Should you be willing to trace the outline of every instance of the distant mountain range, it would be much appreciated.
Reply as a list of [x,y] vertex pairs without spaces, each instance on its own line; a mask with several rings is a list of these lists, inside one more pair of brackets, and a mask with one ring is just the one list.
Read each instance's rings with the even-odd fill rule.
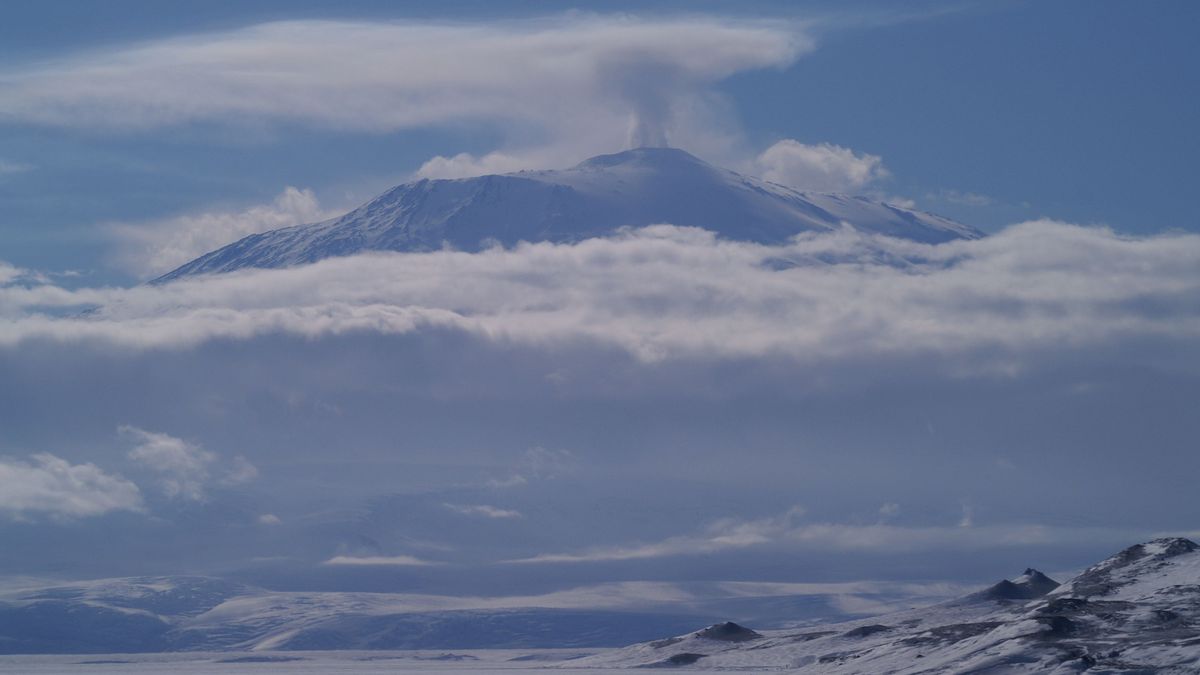
[[122,578],[60,583],[27,582],[0,595],[0,653],[66,653],[281,650],[551,648],[619,647],[728,617],[771,627],[840,620],[867,614],[844,606],[908,606],[946,596],[939,583],[926,593],[909,583],[893,589],[881,582],[833,585],[825,592],[764,591],[752,582],[640,583],[646,599],[639,602],[629,588],[585,587],[568,591],[609,599],[605,607],[589,607],[587,601],[563,603],[552,598],[475,598],[383,592],[275,591],[212,577],[178,576]]
[[933,214],[860,196],[804,192],[716,167],[684,151],[670,148],[642,148],[591,158],[570,169],[531,171],[448,180],[422,180],[401,185],[340,217],[323,222],[284,228],[249,236],[200,257],[155,280],[159,283],[198,274],[227,272],[245,268],[280,268],[369,251],[428,251],[446,247],[473,252],[497,243],[508,247],[522,241],[572,242],[612,234],[621,228],[664,223],[704,228],[730,239],[777,244],[799,233],[829,231],[848,226],[864,231],[929,243],[982,237],[978,230]]
[[[721,616],[758,616],[772,624],[805,627],[768,631],[722,620],[709,628],[571,660],[570,666],[613,668],[698,665],[705,668],[825,673],[1018,673],[1022,672],[1187,673],[1200,672],[1200,546],[1186,539],[1158,539],[1126,549],[1061,585],[1035,570],[959,598],[920,608],[850,621],[815,623],[814,616],[830,615],[827,598],[746,597],[735,603],[661,607],[658,611],[587,610],[518,605],[470,610],[435,610],[415,606],[433,597],[382,593],[274,592],[207,577],[159,577],[29,586],[0,594],[0,653],[118,653],[180,651],[255,652],[357,649],[593,648],[619,645],[656,635],[669,635]],[[780,620],[789,611],[794,621]]]
[[1060,586],[1036,570],[969,596],[929,607],[855,621],[796,630],[759,632],[733,623],[718,624],[702,630],[573,661],[572,667],[639,667],[696,665],[716,670],[785,670],[798,673],[847,674],[924,673],[1200,673],[1200,546],[1184,538],[1164,538],[1127,548]]

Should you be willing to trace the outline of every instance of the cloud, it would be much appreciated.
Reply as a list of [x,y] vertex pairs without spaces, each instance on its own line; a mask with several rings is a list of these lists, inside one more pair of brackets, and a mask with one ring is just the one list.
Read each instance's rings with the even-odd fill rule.
[[900,512],[900,508],[899,504],[893,503],[886,503],[881,505],[878,511],[879,516],[881,521],[889,520],[897,516]]
[[517,510],[504,509],[488,505],[461,505],[446,503],[445,507],[459,514],[470,516],[479,516],[494,519],[505,519],[520,518],[524,516]]
[[237,211],[213,211],[174,217],[152,222],[110,225],[108,229],[117,243],[116,262],[125,269],[146,278],[157,276],[214,249],[252,234],[290,226],[322,221],[337,214],[322,209],[312,191],[288,186],[270,204],[256,205]]
[[354,556],[338,555],[322,563],[328,566],[425,566],[438,564],[433,562],[406,555],[384,556]]
[[9,284],[19,279],[24,275],[25,271],[6,262],[0,261],[0,285]]
[[235,485],[253,480],[258,474],[257,468],[243,457],[236,457],[229,468],[219,478],[213,479],[213,468],[220,458],[197,445],[169,435],[125,425],[118,428],[121,434],[133,440],[137,445],[127,453],[130,459],[157,474],[160,487],[168,498],[192,501],[204,501],[208,487],[214,482],[223,485]]
[[51,284],[0,287],[0,346],[13,347],[29,341],[105,344],[128,349],[188,349],[213,340],[243,340],[277,333],[317,338],[359,333],[408,334],[451,329],[495,342],[534,345],[604,344],[622,349],[649,363],[671,359],[781,356],[804,362],[937,353],[945,368],[1015,368],[1037,354],[1087,347],[1108,348],[1129,340],[1161,340],[1186,350],[1200,334],[1199,235],[1175,233],[1136,239],[1105,230],[1040,220],[1015,226],[981,240],[927,245],[846,231],[801,236],[781,247],[721,240],[699,229],[656,226],[572,244],[537,243],[480,252],[380,253],[333,259],[287,270],[252,270],[155,286],[64,289]]
[[961,508],[961,516],[958,523],[958,527],[963,528],[970,528],[974,526],[974,512],[973,507],[968,504],[963,504]]
[[739,72],[787,65],[814,47],[803,23],[696,16],[645,18],[568,13],[557,17],[478,23],[311,21],[280,21],[227,31],[187,35],[59,57],[52,62],[11,66],[0,72],[0,114],[19,121],[50,125],[137,130],[201,122],[231,123],[258,122],[296,123],[333,129],[381,132],[483,121],[501,125],[527,137],[531,128],[544,137],[535,146],[558,143],[584,144],[608,150],[627,142],[658,144],[695,107],[705,107],[708,85]]
[[282,520],[277,515],[269,513],[259,515],[256,521],[262,525],[273,526],[282,524]]
[[[39,285],[50,282],[51,275],[21,268],[0,260],[0,287],[11,284]],[[65,273],[58,276],[68,276]]]
[[247,483],[256,479],[259,474],[257,467],[244,457],[240,456],[235,456],[231,462],[231,465],[220,480],[221,485],[237,485]]
[[204,498],[204,484],[209,480],[209,467],[216,459],[215,455],[197,446],[166,434],[151,432],[131,426],[122,426],[119,430],[121,434],[130,437],[137,445],[127,454],[130,459],[147,467],[159,475],[161,488],[168,497],[198,501]]
[[887,178],[889,174],[879,156],[868,154],[857,154],[850,149],[826,143],[807,145],[792,139],[786,139],[773,144],[755,158],[751,171],[767,180],[802,190],[822,192],[854,193],[877,181]]
[[452,157],[436,156],[425,162],[416,172],[415,177],[433,179],[452,179],[483,175],[509,173],[534,166],[533,160],[527,153],[519,156],[498,152],[493,152],[477,157],[469,153],[460,153]]
[[139,511],[142,506],[141,493],[136,485],[120,476],[107,473],[91,463],[74,464],[48,453],[31,455],[32,462],[0,458],[0,512],[17,517],[39,514],[55,517],[81,517],[96,516],[115,511]]
[[13,174],[22,173],[32,170],[34,167],[30,164],[8,160],[0,158],[0,177]]
[[561,449],[548,449],[539,445],[526,450],[510,474],[504,477],[493,477],[486,482],[488,486],[494,488],[510,488],[524,486],[535,481],[551,480],[572,473],[576,467],[576,459],[569,450]]
[[[726,102],[711,86],[739,72],[785,67],[815,49],[814,22],[695,15],[651,18],[573,12],[557,16],[479,24],[424,22],[284,21],[259,24],[235,30],[186,35],[61,57],[50,63],[15,65],[0,71],[0,116],[35,124],[142,132],[187,124],[295,125],[368,133],[481,124],[500,131],[501,147],[479,154],[461,153],[431,157],[414,173],[417,178],[452,178],[567,165],[587,157],[625,147],[675,145],[789,186],[818,191],[856,191],[888,175],[880,157],[829,144],[807,145],[791,139],[781,140],[756,156],[747,150]],[[146,227],[121,227],[127,243],[118,260],[141,273],[160,272],[275,221],[287,225],[296,205],[275,205],[239,213],[202,214]]]

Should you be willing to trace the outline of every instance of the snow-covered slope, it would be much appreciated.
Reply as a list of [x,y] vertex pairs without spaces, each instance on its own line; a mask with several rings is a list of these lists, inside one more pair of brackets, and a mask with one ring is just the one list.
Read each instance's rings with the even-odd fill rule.
[[195,274],[225,272],[248,267],[283,267],[366,251],[422,251],[450,247],[472,251],[496,242],[509,246],[520,241],[571,242],[612,233],[622,227],[664,223],[705,228],[731,239],[771,243],[783,241],[797,233],[837,229],[846,223],[865,231],[931,243],[982,236],[977,230],[935,215],[861,197],[802,192],[712,166],[680,149],[641,148],[620,153],[595,157],[567,170],[530,171],[452,180],[423,180],[401,185],[337,219],[255,234],[193,260],[157,280],[164,281]]
[[678,637],[650,642],[572,662],[572,667],[608,667],[689,666],[707,669],[786,669],[792,672],[833,673],[1021,673],[1079,672],[1086,670],[1108,673],[1200,673],[1200,546],[1183,538],[1160,539],[1128,548],[1060,586],[1032,569],[1020,577],[955,601],[869,619],[800,630],[759,632],[732,624],[719,625]]

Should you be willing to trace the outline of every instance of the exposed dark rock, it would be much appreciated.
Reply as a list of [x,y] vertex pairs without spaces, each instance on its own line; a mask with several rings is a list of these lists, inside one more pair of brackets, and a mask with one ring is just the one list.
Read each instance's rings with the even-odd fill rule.
[[902,640],[901,644],[912,646],[929,644],[934,645],[953,643],[991,631],[1003,623],[998,621],[987,621],[939,626],[929,629],[926,633]]
[[685,652],[673,655],[661,661],[643,666],[651,668],[660,667],[669,667],[691,665],[706,657],[704,654],[692,653]]
[[844,633],[844,637],[859,638],[868,636],[892,630],[890,626],[875,624],[857,627]]
[[1034,568],[1027,568],[1021,577],[1013,581],[1003,580],[985,590],[970,597],[975,598],[1008,601],[1032,600],[1044,596],[1057,588],[1060,584]]
[[743,642],[762,638],[761,634],[733,622],[727,622],[719,624],[715,624],[696,633],[699,638],[729,642]]
[[684,639],[680,637],[672,637],[651,642],[650,645],[655,648],[665,648],[680,642]]

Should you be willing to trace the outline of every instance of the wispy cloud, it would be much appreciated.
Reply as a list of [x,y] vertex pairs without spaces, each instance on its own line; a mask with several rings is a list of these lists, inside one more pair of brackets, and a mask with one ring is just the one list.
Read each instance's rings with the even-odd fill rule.
[[965,192],[947,189],[936,192],[927,194],[926,197],[933,200],[959,205],[980,207],[989,206],[995,203],[995,200],[990,196],[975,192]]
[[504,509],[489,505],[463,505],[446,503],[445,507],[450,510],[463,515],[474,516],[496,519],[506,519],[521,518],[522,515],[520,511],[509,509]]
[[367,556],[358,556],[338,555],[324,562],[323,565],[334,566],[425,566],[438,564],[411,556],[405,555],[383,556],[379,555]]
[[524,131],[539,130],[541,153],[565,145],[607,150],[626,144],[662,144],[671,136],[687,136],[696,116],[708,116],[708,86],[738,72],[787,65],[814,47],[803,23],[696,16],[645,18],[570,13],[546,18],[479,23],[419,22],[287,21],[266,23],[236,30],[188,35],[61,57],[48,64],[12,65],[0,72],[0,113],[12,119],[40,124],[137,130],[198,122],[276,122],[372,132],[483,122]]
[[1086,541],[1120,541],[1138,537],[1138,533],[1099,528],[1069,528],[1032,524],[998,524],[979,527],[970,523],[939,526],[903,526],[880,523],[868,525],[802,521],[803,509],[795,508],[777,516],[753,520],[723,519],[710,523],[701,533],[671,537],[657,542],[589,549],[581,552],[545,554],[506,562],[517,564],[561,564],[627,561],[715,553],[758,547],[828,552],[857,552],[891,553],[934,550],[972,550]]
[[[489,23],[290,21],[266,23],[235,30],[180,36],[58,58],[51,64],[14,65],[0,71],[0,114],[29,123],[138,132],[188,124],[299,124],[345,131],[373,133],[474,123],[502,130],[501,146],[483,154],[462,153],[433,156],[414,173],[419,178],[450,178],[564,165],[621,147],[672,144],[783,184],[815,191],[858,191],[888,175],[880,157],[827,143],[807,144],[787,138],[762,151],[750,150],[712,85],[740,72],[787,66],[816,48],[815,22],[694,15],[649,17],[577,13]],[[285,226],[298,209],[316,210],[316,204],[301,204],[303,195],[285,193],[276,204],[236,213],[194,214],[150,227],[123,227],[118,231],[128,240],[119,260],[140,270],[162,271],[221,244],[270,225]]]
[[766,518],[746,521],[730,518],[718,520],[710,524],[702,534],[696,535],[672,537],[658,542],[624,547],[599,548],[576,554],[543,554],[531,558],[508,561],[514,563],[570,563],[632,560],[709,553],[752,547],[769,543],[781,535],[791,530],[805,511],[800,507],[794,507],[783,514]]
[[23,173],[32,170],[34,166],[27,163],[8,160],[0,158],[0,177],[12,174]]
[[128,453],[129,459],[155,473],[160,487],[167,498],[200,501],[205,499],[207,489],[214,483],[225,485],[235,485],[253,480],[257,475],[257,469],[243,457],[236,457],[222,473],[214,476],[220,457],[197,445],[164,433],[153,432],[127,425],[120,427],[119,432],[134,442],[135,446]]

